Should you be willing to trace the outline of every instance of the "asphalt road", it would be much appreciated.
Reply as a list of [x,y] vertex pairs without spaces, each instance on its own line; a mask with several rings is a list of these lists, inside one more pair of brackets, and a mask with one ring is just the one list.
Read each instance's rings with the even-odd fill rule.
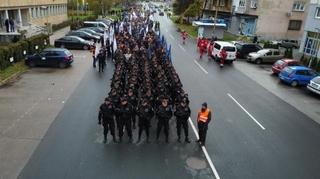
[[[179,35],[171,22],[165,17],[159,17],[161,25],[161,33],[165,34],[167,41],[172,45],[173,61],[191,101],[192,119],[195,124],[195,114],[205,100],[213,111],[213,120],[209,128],[206,148],[220,177],[224,179],[232,179],[236,178],[251,179],[288,178],[293,179],[320,178],[320,149],[320,128],[318,124],[253,81],[230,65],[226,65],[224,69],[220,69],[217,64],[205,58],[198,60],[194,41],[189,40],[186,45],[181,46]],[[158,145],[153,140],[151,144],[142,143],[102,144],[102,130],[97,124],[97,112],[98,107],[109,90],[109,84],[113,71],[112,65],[108,63],[107,72],[100,74],[94,70],[89,70],[67,102],[49,129],[46,135],[21,173],[19,178],[37,179],[64,178],[134,178],[215,178],[201,149],[195,143],[187,144],[180,144],[176,142],[174,119],[172,121],[170,144],[165,144],[163,140]],[[191,139],[195,141],[195,136],[190,126]],[[155,124],[152,124],[152,139],[155,133]]]

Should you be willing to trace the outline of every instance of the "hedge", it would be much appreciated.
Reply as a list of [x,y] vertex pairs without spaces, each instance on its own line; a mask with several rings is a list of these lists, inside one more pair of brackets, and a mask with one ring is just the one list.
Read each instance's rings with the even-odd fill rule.
[[67,20],[61,23],[52,25],[52,29],[53,31],[57,31],[57,30],[61,29],[70,25],[72,21],[71,20]]
[[[4,70],[6,68],[11,65],[10,58],[13,58],[13,62],[18,62],[22,60],[26,57],[26,55],[41,51],[49,45],[50,45],[49,40],[49,36],[44,34],[40,34],[32,37],[25,40],[19,41],[15,43],[12,43],[8,45],[0,47],[0,70]],[[38,49],[35,49],[37,45]]]
[[303,56],[305,55],[303,55],[300,60],[300,61],[303,65],[308,67],[310,62],[310,60],[312,60],[311,65],[310,67],[315,70],[319,72],[320,72],[320,60],[319,58],[317,59],[313,57]]

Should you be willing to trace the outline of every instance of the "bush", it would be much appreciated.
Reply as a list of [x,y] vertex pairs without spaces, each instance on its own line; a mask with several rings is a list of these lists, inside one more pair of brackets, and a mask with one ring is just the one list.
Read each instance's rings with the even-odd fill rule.
[[71,24],[71,20],[66,20],[68,21],[65,21],[61,23],[52,25],[52,30],[55,31],[56,31],[65,27],[69,26]]
[[292,48],[287,48],[284,55],[285,58],[289,58],[292,59],[293,57],[293,52]]
[[[19,41],[18,42],[9,44],[10,45],[0,47],[0,70],[4,70],[6,68],[11,65],[10,58],[13,57],[14,61],[14,62],[18,62],[22,60],[26,57],[27,54],[32,54],[40,51],[47,47],[49,44],[50,46],[49,40],[49,36],[44,34],[39,34],[41,35],[34,36],[25,40]],[[35,49],[35,46],[38,46],[38,49]],[[24,51],[26,52],[24,55]]]

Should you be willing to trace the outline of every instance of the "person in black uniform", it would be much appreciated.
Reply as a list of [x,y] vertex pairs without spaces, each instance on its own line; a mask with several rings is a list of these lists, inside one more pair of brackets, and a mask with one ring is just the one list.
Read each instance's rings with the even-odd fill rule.
[[188,137],[188,118],[190,117],[191,111],[188,105],[187,104],[186,100],[182,100],[176,107],[176,110],[174,114],[176,116],[177,122],[177,128],[178,142],[181,142],[181,127],[183,127],[185,136],[185,142],[190,143],[190,141]]
[[[131,105],[135,109],[137,105],[137,99],[135,95],[134,94],[132,89],[129,89],[128,92],[128,101]],[[135,110],[132,114],[131,118],[132,122],[132,125],[133,129],[136,129],[136,117]]]
[[107,136],[109,129],[113,138],[113,142],[116,142],[115,133],[114,113],[114,109],[112,103],[111,105],[111,100],[110,98],[106,98],[104,103],[102,104],[101,104],[98,117],[98,124],[103,126],[104,128],[104,141],[102,142],[106,143],[107,141]]
[[132,136],[131,121],[131,117],[133,112],[133,108],[132,108],[131,104],[129,104],[127,99],[126,98],[122,98],[121,100],[121,104],[118,110],[119,118],[119,126],[120,124],[118,131],[119,129],[119,142],[123,142],[122,141],[124,126],[126,130],[129,138],[129,141],[132,142]]
[[157,113],[156,114],[158,119],[157,130],[157,142],[159,139],[159,137],[162,127],[164,127],[164,131],[166,139],[167,144],[169,141],[168,136],[169,138],[169,120],[171,119],[172,115],[172,110],[171,106],[168,105],[168,98],[164,97],[162,100],[162,102],[158,109]]
[[103,53],[104,53],[102,49],[101,49],[98,54],[97,56],[99,67],[99,72],[103,72],[104,71],[105,63],[106,65],[105,58],[105,57]]
[[150,124],[151,120],[154,115],[154,112],[152,107],[149,103],[147,99],[144,99],[140,105],[137,110],[137,114],[139,118],[139,134],[138,141],[139,143],[141,139],[141,135],[143,131],[144,130],[145,130],[147,138],[147,143],[149,143],[149,132]]

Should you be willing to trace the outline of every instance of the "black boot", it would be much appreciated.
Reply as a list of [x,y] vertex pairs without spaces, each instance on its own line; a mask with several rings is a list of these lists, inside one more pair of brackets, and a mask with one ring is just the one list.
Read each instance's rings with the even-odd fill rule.
[[113,136],[113,142],[116,143],[117,141],[115,136]]
[[119,141],[121,144],[122,140],[122,137],[119,137]]
[[167,142],[165,143],[169,143],[168,137],[167,136],[165,141]]
[[104,136],[103,144],[104,143],[108,142],[107,141],[107,136]]
[[186,137],[185,140],[186,143],[190,143],[190,141],[188,137]]
[[148,143],[150,143],[149,138],[148,136],[146,139],[147,144]]
[[181,138],[182,137],[178,136],[178,142],[181,143]]

